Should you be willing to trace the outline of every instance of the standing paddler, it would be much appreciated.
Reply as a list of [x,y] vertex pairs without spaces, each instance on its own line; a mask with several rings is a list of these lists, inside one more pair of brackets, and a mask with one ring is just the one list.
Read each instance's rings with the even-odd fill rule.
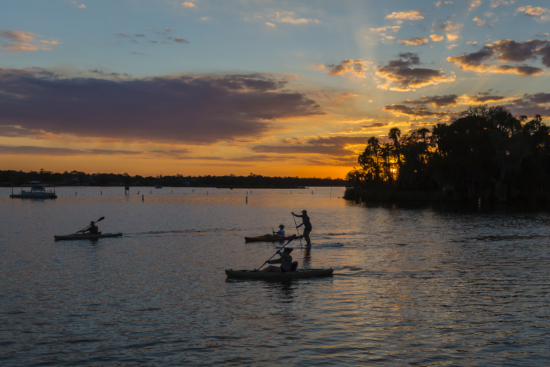
[[304,225],[303,236],[306,241],[306,246],[310,247],[311,243],[309,235],[312,229],[312,224],[311,226],[309,215],[308,217],[307,212],[306,210],[302,210],[302,215],[298,215],[292,212],[293,216],[302,218],[302,224],[299,225],[295,228],[298,228]]

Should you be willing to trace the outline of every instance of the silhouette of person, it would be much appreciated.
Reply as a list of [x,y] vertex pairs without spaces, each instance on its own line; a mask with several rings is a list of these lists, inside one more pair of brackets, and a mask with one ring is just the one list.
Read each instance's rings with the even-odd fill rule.
[[292,212],[293,216],[302,218],[302,224],[299,225],[295,228],[298,228],[304,225],[303,236],[306,241],[306,246],[311,246],[311,243],[309,235],[312,229],[312,227],[309,216],[308,217],[307,212],[306,210],[302,210],[302,215],[298,215]]

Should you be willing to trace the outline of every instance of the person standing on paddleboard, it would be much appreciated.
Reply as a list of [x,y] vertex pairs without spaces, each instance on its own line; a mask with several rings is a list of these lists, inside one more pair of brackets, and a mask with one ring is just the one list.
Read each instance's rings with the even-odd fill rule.
[[312,229],[312,224],[311,226],[309,215],[308,217],[307,212],[306,210],[302,210],[302,215],[298,215],[292,212],[293,216],[302,218],[302,224],[299,225],[295,228],[297,228],[303,225],[304,226],[303,235],[303,236],[306,241],[306,246],[311,246],[311,243],[309,235]]

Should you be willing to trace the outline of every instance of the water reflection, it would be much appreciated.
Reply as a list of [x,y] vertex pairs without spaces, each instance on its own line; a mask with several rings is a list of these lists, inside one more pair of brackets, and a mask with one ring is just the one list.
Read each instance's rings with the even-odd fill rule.
[[[542,206],[496,207],[442,203],[363,203],[361,207],[338,198],[330,189],[293,190],[292,196],[280,190],[254,190],[246,206],[247,190],[180,189],[155,191],[140,188],[145,195],[124,195],[120,188],[79,188],[77,197],[72,189],[60,189],[56,201],[33,203],[0,198],[0,220],[4,230],[0,232],[0,319],[1,364],[75,366],[110,364],[193,365],[351,365],[513,365],[549,366],[550,304],[550,247],[548,243],[550,216]],[[335,268],[334,278],[274,281],[226,280],[224,269],[251,269],[259,266],[276,251],[271,244],[244,244],[244,237],[269,231],[272,222],[279,223],[295,207],[315,213],[315,229],[311,240],[316,244],[343,242],[345,247],[298,249],[291,253],[301,268]],[[101,230],[126,234],[120,239],[101,239],[96,242],[77,241],[53,242],[53,234],[70,233],[92,218],[106,217]]]

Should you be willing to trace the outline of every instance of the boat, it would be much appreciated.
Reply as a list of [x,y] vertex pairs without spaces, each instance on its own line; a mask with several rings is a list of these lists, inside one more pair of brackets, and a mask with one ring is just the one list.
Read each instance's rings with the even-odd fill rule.
[[[277,236],[267,235],[261,235],[263,236],[249,237],[245,237],[245,241],[246,243],[251,242],[280,242],[289,240],[294,237],[293,236],[278,237]],[[298,236],[295,237],[296,239],[300,238],[304,238],[301,234],[298,238]]]
[[[42,199],[53,199],[57,198],[55,191],[55,187],[50,185],[43,184],[38,181],[32,181],[28,184],[21,185],[21,190],[19,194],[14,194],[12,185],[12,193],[9,198],[19,198]],[[53,190],[45,190],[49,187],[53,187]],[[30,190],[25,190],[23,189],[30,186]]]
[[275,280],[295,279],[302,278],[322,277],[333,276],[333,271],[332,267],[327,269],[300,269],[295,271],[278,273],[280,272],[265,272],[249,270],[239,270],[227,269],[225,272],[228,278],[239,279],[252,279]]
[[318,248],[337,247],[341,247],[345,245],[342,243],[330,243],[328,244],[321,244],[309,246],[309,247],[305,245],[289,246],[276,246],[276,248],[282,248],[301,249],[309,249]]
[[116,237],[122,236],[122,233],[101,233],[97,234],[81,233],[76,233],[74,234],[54,236],[55,240],[76,240],[87,239],[87,240],[91,239],[91,240],[103,238]]

